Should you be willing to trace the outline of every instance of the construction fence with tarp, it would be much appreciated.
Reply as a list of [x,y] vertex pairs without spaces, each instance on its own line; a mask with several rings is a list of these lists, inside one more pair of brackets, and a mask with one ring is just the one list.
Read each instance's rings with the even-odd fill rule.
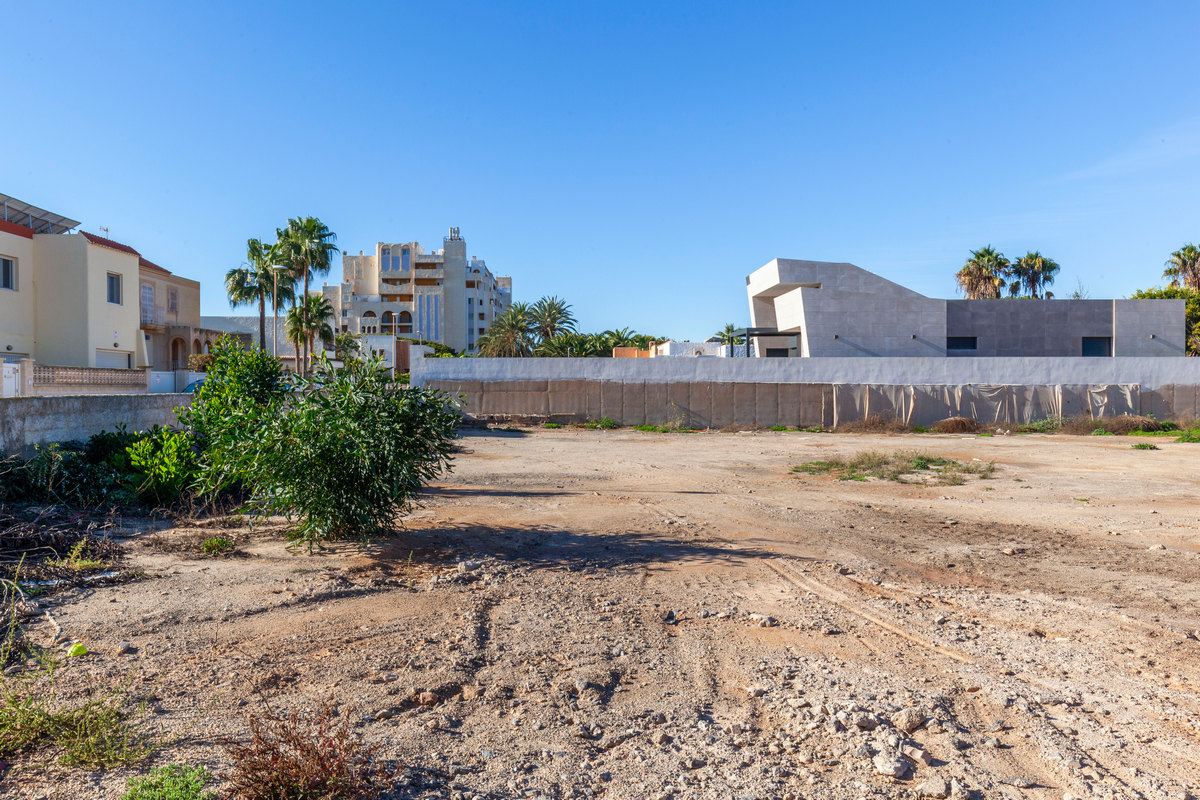
[[834,427],[876,416],[893,417],[909,425],[928,425],[953,416],[969,417],[985,424],[1020,425],[1051,417],[1086,416],[1096,418],[1152,413],[1161,420],[1200,417],[1196,386],[1178,384],[1148,391],[1134,384],[1050,385],[908,385],[831,383],[602,381],[592,380],[430,380],[427,385],[462,398],[463,411],[474,419],[579,422],[608,418],[622,425],[676,425],[696,428],[751,427]]

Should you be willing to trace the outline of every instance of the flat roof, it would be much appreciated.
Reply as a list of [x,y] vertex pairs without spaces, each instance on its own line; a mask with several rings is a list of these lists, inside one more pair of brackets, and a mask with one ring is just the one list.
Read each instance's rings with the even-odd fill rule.
[[77,221],[18,200],[0,192],[0,218],[12,223],[31,228],[35,233],[65,233],[82,224]]

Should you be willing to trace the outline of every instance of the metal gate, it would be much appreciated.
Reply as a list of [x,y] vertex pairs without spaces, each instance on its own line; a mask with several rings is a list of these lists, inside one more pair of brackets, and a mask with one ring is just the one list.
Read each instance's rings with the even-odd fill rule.
[[176,391],[176,380],[175,373],[170,371],[151,371],[150,376],[150,386],[149,391],[152,393],[171,393]]

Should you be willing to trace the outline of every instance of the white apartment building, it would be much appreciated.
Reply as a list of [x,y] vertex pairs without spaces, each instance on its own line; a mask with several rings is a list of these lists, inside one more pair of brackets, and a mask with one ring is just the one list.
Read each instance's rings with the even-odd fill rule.
[[343,278],[339,285],[324,285],[320,291],[333,308],[335,330],[358,334],[389,335],[440,342],[459,352],[475,352],[479,338],[489,330],[495,317],[512,304],[511,277],[493,275],[482,259],[466,256],[466,244],[455,226],[443,240],[443,248],[426,253],[419,243],[377,243],[374,254],[343,255]]

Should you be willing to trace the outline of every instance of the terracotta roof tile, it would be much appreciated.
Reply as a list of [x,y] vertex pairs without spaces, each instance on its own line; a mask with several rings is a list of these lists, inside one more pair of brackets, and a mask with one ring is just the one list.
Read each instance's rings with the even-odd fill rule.
[[131,254],[140,257],[140,253],[131,247],[97,235],[81,231],[81,235],[85,237],[90,242],[99,246]]
[[166,275],[171,275],[172,273],[168,270],[148,260],[143,257],[139,257],[139,266],[149,270],[159,272]]

